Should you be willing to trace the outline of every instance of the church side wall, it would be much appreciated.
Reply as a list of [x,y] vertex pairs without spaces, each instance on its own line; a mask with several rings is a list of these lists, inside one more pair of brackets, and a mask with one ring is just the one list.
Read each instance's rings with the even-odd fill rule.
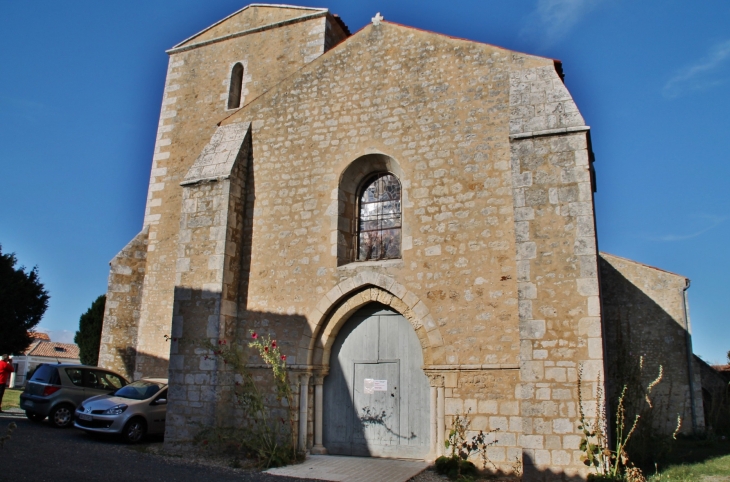
[[182,189],[179,185],[195,159],[212,136],[218,122],[235,111],[226,109],[231,68],[237,62],[242,62],[244,66],[242,105],[246,104],[321,54],[323,50],[326,18],[322,17],[264,31],[189,50],[171,53],[152,167],[145,220],[145,225],[149,227],[148,260],[136,348],[138,354],[134,377],[151,376],[167,376],[169,347],[163,335],[170,335],[173,306]]
[[99,366],[112,370],[123,375],[130,381],[133,377],[136,354],[137,337],[143,281],[145,274],[148,236],[148,228],[144,229],[130,241],[111,261],[99,355]]
[[[663,433],[671,433],[676,429],[678,415],[682,420],[681,433],[693,433],[692,408],[689,376],[693,377],[691,386],[694,391],[695,415],[695,424],[698,430],[704,429],[704,418],[702,406],[701,377],[696,366],[688,360],[688,353],[692,353],[690,328],[685,305],[685,291],[688,286],[687,278],[602,252],[601,257],[601,278],[603,294],[604,321],[608,350],[609,400],[616,400],[623,385],[638,376],[640,383],[646,386],[657,377],[661,365],[663,372],[662,380],[652,391],[655,408],[652,412],[654,426]],[[639,373],[639,357],[643,357],[643,372]]]

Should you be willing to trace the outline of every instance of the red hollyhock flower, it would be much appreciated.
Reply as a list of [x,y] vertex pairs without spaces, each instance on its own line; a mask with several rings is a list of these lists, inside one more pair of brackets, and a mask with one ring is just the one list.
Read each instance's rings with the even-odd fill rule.
[[269,347],[267,346],[268,347],[264,347],[264,351],[267,352],[269,351]]
[[276,346],[276,340],[273,340],[271,344],[272,348],[276,348],[277,344]]
[[286,355],[281,355],[281,360],[285,361],[286,359]]
[[252,333],[252,337],[253,339],[257,339],[258,337],[257,333],[253,332],[255,333]]

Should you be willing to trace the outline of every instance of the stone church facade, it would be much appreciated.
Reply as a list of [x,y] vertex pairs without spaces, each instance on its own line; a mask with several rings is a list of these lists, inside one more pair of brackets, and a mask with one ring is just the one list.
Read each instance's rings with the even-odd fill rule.
[[[197,429],[233,415],[228,368],[199,349],[165,337],[246,343],[250,329],[275,337],[286,355],[297,400],[299,445],[310,452],[427,458],[440,454],[453,416],[469,412],[474,430],[500,429],[489,457],[504,470],[522,460],[527,477],[586,475],[579,451],[577,379],[582,370],[583,402],[589,413],[612,365],[607,343],[634,327],[636,346],[659,356],[681,353],[667,379],[673,388],[673,410],[702,428],[699,375],[692,360],[684,278],[598,252],[594,208],[595,179],[590,131],[563,82],[559,61],[389,23],[379,17],[353,35],[338,16],[324,9],[252,4],[170,49],[168,70],[142,231],[112,260],[99,364],[134,377],[170,375],[166,443],[187,443]],[[359,433],[359,444],[337,434],[357,431],[357,415],[372,404],[393,412],[389,440],[382,432]],[[360,387],[365,380],[385,381],[387,400]],[[652,303],[660,309],[655,317],[642,308]],[[669,335],[652,329],[660,318]],[[610,266],[612,276],[608,286],[602,276]],[[625,291],[625,282],[644,287]]]

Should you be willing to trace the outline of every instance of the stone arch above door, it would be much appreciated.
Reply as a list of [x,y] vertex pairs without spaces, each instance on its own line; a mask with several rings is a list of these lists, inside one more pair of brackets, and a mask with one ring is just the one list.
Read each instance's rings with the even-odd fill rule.
[[438,363],[442,357],[443,338],[437,325],[425,303],[416,295],[390,277],[375,272],[363,271],[354,277],[340,283],[323,297],[308,317],[312,331],[312,337],[307,348],[307,365],[328,367],[331,347],[340,329],[351,315],[368,303],[377,302],[389,307],[401,314],[410,322],[422,346],[425,366]]

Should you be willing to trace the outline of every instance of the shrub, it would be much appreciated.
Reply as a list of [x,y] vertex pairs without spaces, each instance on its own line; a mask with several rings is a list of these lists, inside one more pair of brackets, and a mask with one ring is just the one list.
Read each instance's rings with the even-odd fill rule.
[[[286,356],[282,354],[276,341],[267,336],[260,336],[252,331],[251,340],[247,346],[229,344],[223,338],[214,343],[206,339],[195,344],[209,352],[206,358],[216,357],[232,370],[235,381],[233,391],[235,401],[240,407],[245,419],[245,427],[224,427],[218,426],[201,428],[193,441],[205,449],[216,453],[238,456],[241,452],[248,457],[256,459],[260,467],[267,468],[287,465],[304,458],[302,454],[297,452],[295,436],[295,418],[292,389],[288,377],[286,365]],[[283,409],[272,407],[267,391],[268,384],[257,381],[246,365],[246,347],[259,355],[269,369],[277,403]],[[174,341],[183,342],[175,337]]]
[[435,464],[436,472],[442,475],[446,475],[452,479],[456,479],[465,475],[476,475],[476,467],[473,463],[454,456],[441,456],[436,459]]

